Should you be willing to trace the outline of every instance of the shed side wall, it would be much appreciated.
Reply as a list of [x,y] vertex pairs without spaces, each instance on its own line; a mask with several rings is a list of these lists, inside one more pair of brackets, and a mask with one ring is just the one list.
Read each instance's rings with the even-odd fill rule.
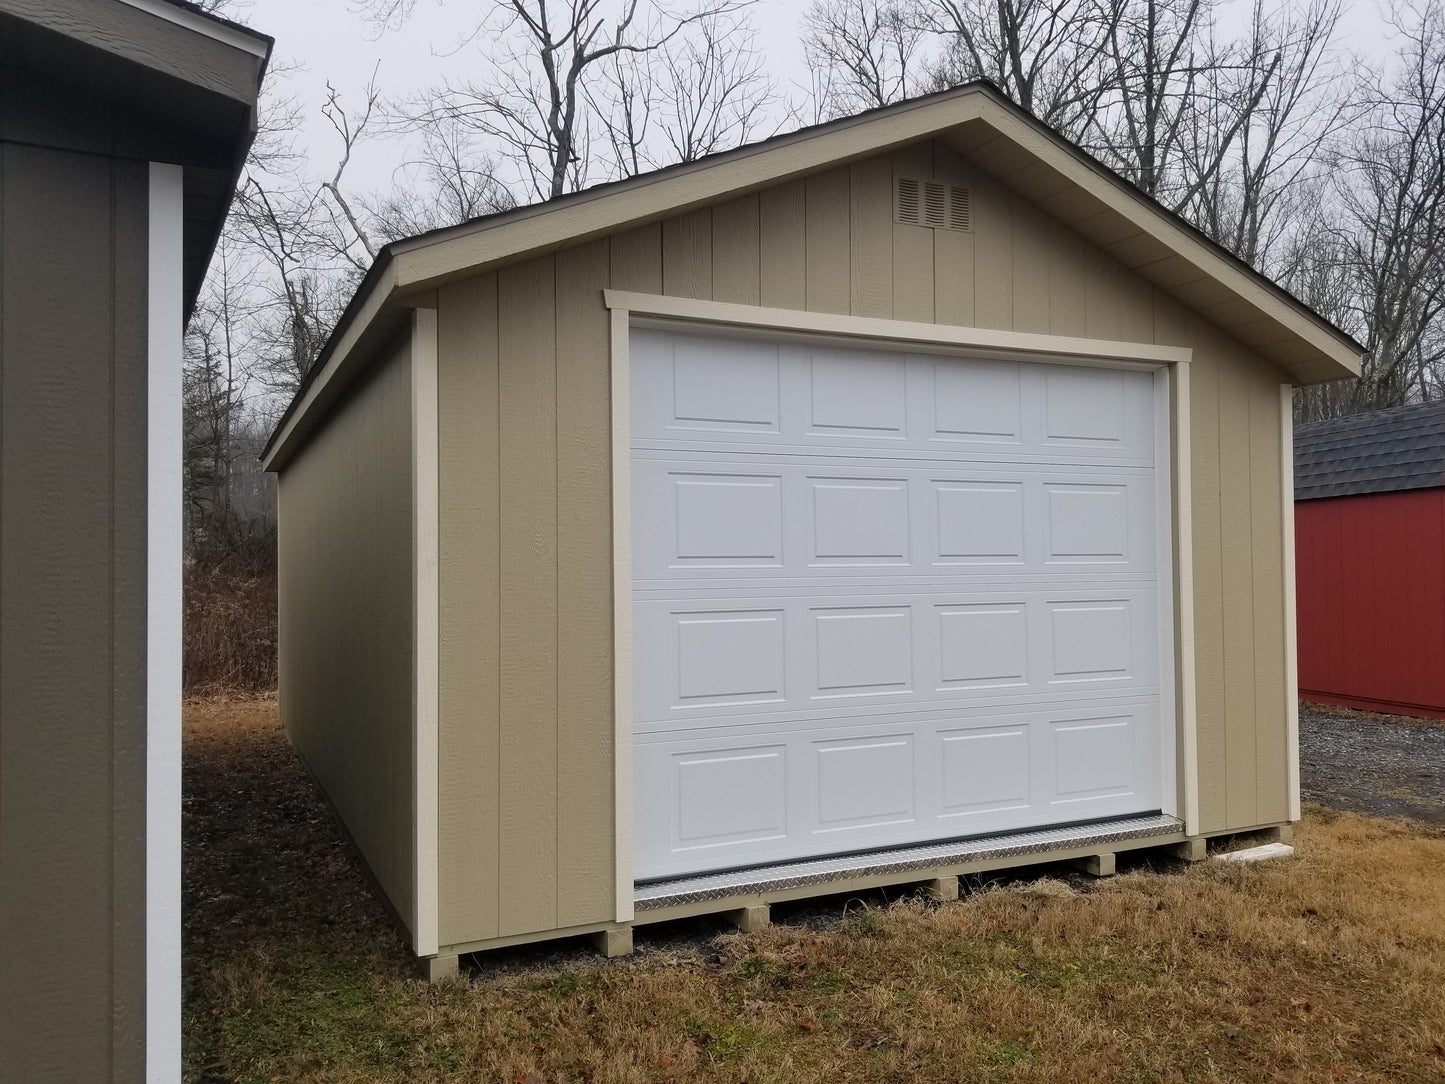
[[[941,145],[923,143],[445,287],[439,293],[441,396],[441,941],[454,944],[612,919],[613,831],[608,328],[602,287],[817,311],[1192,347],[1192,445],[1201,827],[1209,832],[1287,819],[1282,532],[1279,483],[1279,372]],[[969,184],[973,189],[974,231],[938,232],[892,222],[891,185],[898,174]]]
[[145,1073],[146,492],[148,165],[0,142],[0,1040],[0,1081],[140,1080]]
[[1296,518],[1300,686],[1301,697],[1434,717],[1445,716],[1445,549],[1445,487],[1389,493],[1299,501],[1295,507]]
[[405,338],[388,350],[304,449],[288,464],[279,479],[280,625],[280,712],[288,737],[323,788],[398,914],[409,924],[414,918],[413,611],[414,599],[411,378],[410,340]]

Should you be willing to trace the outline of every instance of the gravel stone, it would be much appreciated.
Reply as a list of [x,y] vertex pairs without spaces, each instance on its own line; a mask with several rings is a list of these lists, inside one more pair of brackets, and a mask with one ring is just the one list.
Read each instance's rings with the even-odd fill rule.
[[1422,721],[1396,722],[1393,717],[1360,712],[1338,713],[1301,704],[1300,721],[1301,799],[1338,809],[1386,817],[1407,818],[1445,827],[1445,725]]

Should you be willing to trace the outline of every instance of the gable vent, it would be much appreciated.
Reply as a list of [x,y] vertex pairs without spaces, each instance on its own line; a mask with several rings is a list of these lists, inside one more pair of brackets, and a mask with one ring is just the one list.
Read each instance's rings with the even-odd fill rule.
[[895,180],[894,220],[899,223],[939,229],[970,231],[972,227],[970,191],[966,186],[948,185],[941,182],[901,177]]

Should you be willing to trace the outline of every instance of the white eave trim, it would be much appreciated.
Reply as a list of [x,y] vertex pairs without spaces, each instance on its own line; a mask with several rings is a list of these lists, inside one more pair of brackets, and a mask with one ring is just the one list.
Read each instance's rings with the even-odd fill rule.
[[118,0],[123,4],[256,57],[264,59],[270,54],[268,43],[242,30],[199,14],[163,0]]

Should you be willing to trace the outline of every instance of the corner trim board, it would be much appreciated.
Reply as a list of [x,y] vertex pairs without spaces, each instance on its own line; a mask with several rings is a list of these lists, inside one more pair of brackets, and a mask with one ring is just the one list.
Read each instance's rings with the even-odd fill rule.
[[615,918],[618,923],[631,922],[634,916],[633,733],[633,672],[630,414],[630,312],[624,308],[611,307],[611,391],[614,667]]
[[415,656],[414,661],[414,829],[415,912],[413,925],[414,951],[422,957],[438,953],[439,924],[438,819],[439,580],[438,319],[435,308],[418,308],[413,311],[411,354],[413,445],[412,479],[414,508],[413,527]]
[[1298,821],[1301,815],[1300,802],[1298,651],[1295,544],[1293,421],[1293,385],[1283,383],[1280,388],[1281,425],[1281,499],[1282,503],[1285,646],[1285,695],[1287,791],[1289,821]]
[[146,740],[146,964],[145,1043],[146,1079],[154,1084],[180,1080],[182,1056],[181,1015],[181,899],[182,503],[182,421],[183,169],[176,164],[149,164],[147,322],[147,505]]

